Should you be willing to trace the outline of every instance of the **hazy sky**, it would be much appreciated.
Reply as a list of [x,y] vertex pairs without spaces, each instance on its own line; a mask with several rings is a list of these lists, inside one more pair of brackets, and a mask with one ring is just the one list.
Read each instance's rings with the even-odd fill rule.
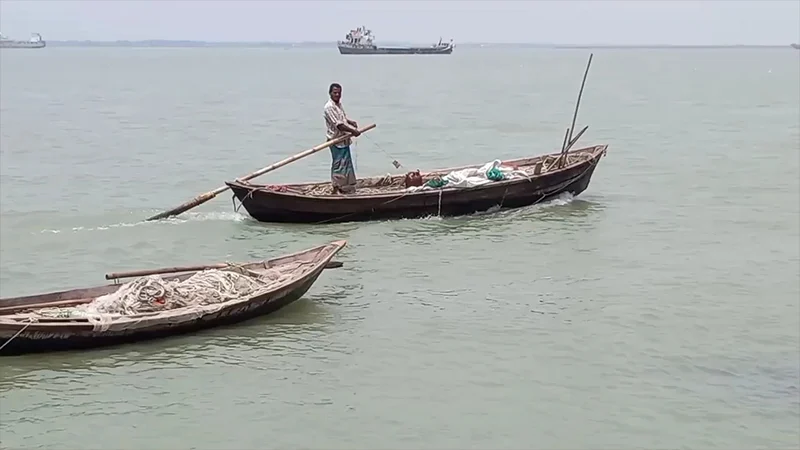
[[785,45],[800,41],[800,0],[752,1],[719,0],[539,1],[528,0],[510,1],[395,1],[381,0],[359,1],[271,1],[267,0],[233,1],[215,0],[151,1],[96,0],[92,1],[0,0],[0,31],[9,37],[27,39],[31,32],[40,32],[46,40],[115,40],[174,39],[222,41],[334,41],[343,38],[347,31],[360,25],[372,28],[377,41],[405,41],[427,43],[452,37],[457,42],[500,42],[578,44],[768,44]]

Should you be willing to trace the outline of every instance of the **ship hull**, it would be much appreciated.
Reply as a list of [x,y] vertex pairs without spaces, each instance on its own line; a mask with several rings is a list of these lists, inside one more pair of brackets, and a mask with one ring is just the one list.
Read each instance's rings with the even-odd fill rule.
[[14,41],[11,42],[0,42],[0,48],[10,48],[31,49],[42,48],[46,47],[46,42],[36,42]]
[[338,45],[339,53],[345,55],[410,55],[414,54],[431,55],[440,55],[451,54],[454,46],[450,45],[445,47],[375,47],[371,48],[367,47],[355,47]]

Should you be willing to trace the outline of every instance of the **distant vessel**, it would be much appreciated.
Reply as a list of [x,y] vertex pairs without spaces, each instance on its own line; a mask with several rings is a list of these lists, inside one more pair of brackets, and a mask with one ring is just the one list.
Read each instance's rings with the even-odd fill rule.
[[31,37],[28,41],[12,40],[8,38],[0,33],[0,48],[43,48],[46,46],[46,42],[42,38],[40,34],[36,33],[32,33]]
[[442,43],[441,37],[438,43],[429,47],[379,47],[373,44],[374,34],[363,26],[349,32],[346,36],[344,41],[339,41],[337,44],[340,54],[347,55],[364,55],[387,54],[399,55],[416,54],[451,54],[455,46],[452,39],[447,43]]
[[791,47],[795,48],[793,49],[799,49],[800,51],[800,44],[794,43],[790,45],[792,46]]

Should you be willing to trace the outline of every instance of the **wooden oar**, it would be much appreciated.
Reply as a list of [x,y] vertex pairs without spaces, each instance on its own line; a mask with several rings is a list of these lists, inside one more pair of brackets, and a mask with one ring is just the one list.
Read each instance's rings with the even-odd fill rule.
[[[231,266],[231,264],[219,263],[220,264],[201,265],[195,266],[175,267],[124,272],[105,274],[105,280],[114,280],[124,278],[140,277],[159,274],[163,274],[187,272],[193,272],[214,269],[223,269]],[[343,263],[338,261],[331,261],[326,264],[325,269],[339,268],[343,266]]]
[[[237,181],[246,181],[264,174],[282,167],[290,163],[320,151],[353,136],[350,133],[331,140],[266,167],[243,177],[237,178]],[[183,204],[170,210],[155,215],[145,220],[147,221],[157,220],[180,214],[207,202],[230,188],[226,185],[209,192],[202,194]],[[376,127],[376,124],[371,124],[360,129],[359,132],[364,133]]]

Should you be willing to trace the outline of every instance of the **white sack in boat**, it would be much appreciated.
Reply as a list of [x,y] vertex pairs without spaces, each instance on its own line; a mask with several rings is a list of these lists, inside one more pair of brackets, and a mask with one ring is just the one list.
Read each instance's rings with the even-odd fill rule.
[[[501,160],[495,160],[475,169],[475,167],[452,171],[441,179],[447,182],[444,188],[471,188],[494,182],[496,182],[486,176],[490,170],[495,169],[501,172],[506,180],[510,179],[529,178],[526,173],[508,166],[503,166]],[[407,191],[438,189],[426,185],[421,186],[407,187]]]

